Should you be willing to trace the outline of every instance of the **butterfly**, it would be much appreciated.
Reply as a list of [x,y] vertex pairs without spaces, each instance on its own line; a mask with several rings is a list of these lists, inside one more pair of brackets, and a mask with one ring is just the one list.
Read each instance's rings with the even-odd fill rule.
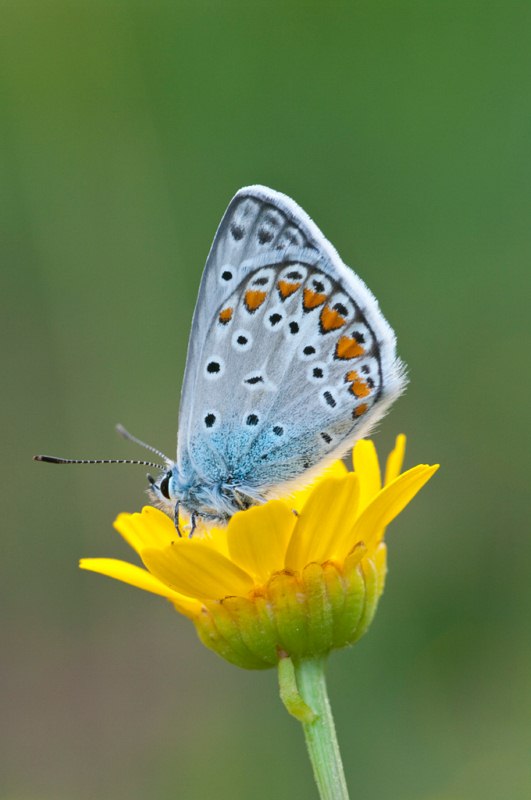
[[192,323],[180,405],[176,462],[167,458],[158,479],[149,476],[151,500],[173,518],[180,534],[179,511],[189,514],[192,534],[198,522],[224,524],[237,512],[290,492],[309,482],[330,463],[339,458],[380,419],[406,387],[405,367],[396,354],[396,336],[383,316],[375,298],[358,275],[347,267],[310,217],[290,197],[260,185],[241,188],[232,199],[219,225],[205,266]]

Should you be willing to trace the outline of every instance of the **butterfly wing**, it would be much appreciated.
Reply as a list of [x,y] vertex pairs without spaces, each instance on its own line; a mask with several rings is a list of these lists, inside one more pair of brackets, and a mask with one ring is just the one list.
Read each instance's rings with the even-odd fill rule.
[[237,482],[249,496],[260,499],[291,481],[310,476],[311,470],[343,454],[356,438],[366,434],[405,387],[404,370],[396,355],[395,336],[363,281],[343,264],[338,254],[303,210],[288,197],[259,185],[241,189],[230,203],[218,229],[204,271],[192,325],[179,419],[178,460],[180,473],[195,475],[207,484],[228,478]]

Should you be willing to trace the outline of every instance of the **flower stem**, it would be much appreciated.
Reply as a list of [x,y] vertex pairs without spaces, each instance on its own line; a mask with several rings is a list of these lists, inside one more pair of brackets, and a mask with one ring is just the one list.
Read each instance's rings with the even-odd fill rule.
[[[293,663],[294,673],[284,666],[279,671],[282,700],[289,696],[290,702],[285,704],[291,714],[298,704],[294,700],[294,691],[298,692],[299,700],[298,705],[306,706],[313,711],[313,715],[305,715],[294,714],[302,723],[308,751],[321,800],[348,800],[348,793],[332,713],[327,694],[325,675],[325,658],[319,657]],[[290,685],[288,690],[282,685],[287,675]]]

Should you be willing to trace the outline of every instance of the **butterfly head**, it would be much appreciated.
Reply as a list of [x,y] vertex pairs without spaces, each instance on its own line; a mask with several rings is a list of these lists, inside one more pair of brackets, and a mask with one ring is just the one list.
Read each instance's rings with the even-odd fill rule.
[[154,503],[171,516],[173,513],[178,497],[175,490],[176,466],[171,466],[163,472],[155,479],[152,475],[148,474],[148,478],[149,486],[148,491]]

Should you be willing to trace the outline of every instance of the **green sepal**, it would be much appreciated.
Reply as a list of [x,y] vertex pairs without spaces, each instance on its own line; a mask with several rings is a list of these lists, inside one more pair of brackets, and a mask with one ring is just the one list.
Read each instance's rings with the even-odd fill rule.
[[343,580],[345,595],[345,603],[342,612],[337,621],[336,634],[334,641],[334,648],[341,648],[346,646],[351,643],[352,637],[358,626],[362,615],[365,603],[365,585],[364,578],[358,563],[353,558],[351,562],[346,564],[343,576]]
[[306,599],[308,614],[308,654],[320,655],[331,651],[333,643],[333,624],[332,605],[328,596],[322,565],[315,563],[310,563],[304,569],[302,575],[302,586]]
[[238,628],[243,642],[250,652],[267,666],[272,667],[276,665],[278,660],[277,651],[277,635],[276,630],[267,613],[260,613],[259,608],[258,598],[251,599],[240,597],[228,597],[223,602],[224,608],[228,611]]
[[231,618],[228,611],[224,609],[220,602],[216,601],[205,605],[204,609],[194,621],[198,635],[203,644],[231,663],[246,669],[265,669],[271,666],[258,658],[246,647],[236,624]]
[[379,586],[378,573],[372,559],[365,559],[358,568],[362,575],[365,588],[363,610],[357,626],[349,643],[352,644],[359,640],[367,631],[375,615],[379,598],[378,590]]
[[308,611],[305,598],[303,594],[298,580],[294,575],[287,573],[278,573],[271,578],[267,586],[267,592],[277,629],[279,647],[289,655],[294,657],[308,653]]

